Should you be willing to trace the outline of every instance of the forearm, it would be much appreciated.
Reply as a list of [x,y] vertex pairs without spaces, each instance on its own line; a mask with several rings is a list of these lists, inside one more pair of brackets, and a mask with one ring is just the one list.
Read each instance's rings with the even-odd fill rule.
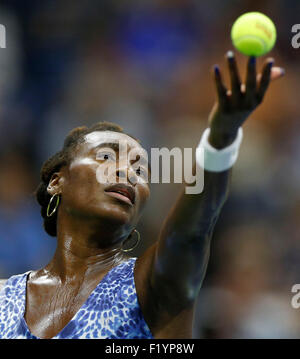
[[[166,218],[161,231],[157,248],[156,259],[156,275],[159,275],[161,282],[179,288],[181,292],[178,296],[193,298],[197,293],[204,278],[209,257],[210,245],[213,230],[222,208],[228,196],[231,173],[231,169],[218,172],[204,171],[204,187],[202,193],[190,195],[185,193],[185,188],[183,188],[175,204]],[[233,137],[222,137],[212,131],[213,136],[210,144],[221,149],[227,146],[234,141]],[[194,167],[195,174],[197,164],[195,162]]]
[[[156,287],[158,282],[162,285],[176,290],[178,297],[182,303],[186,301],[194,300],[198,293],[204,278],[209,258],[211,237],[215,225],[228,194],[229,183],[231,170],[218,173],[214,173],[205,171],[204,178],[205,183],[203,192],[197,195],[187,195],[183,192],[179,197],[165,221],[160,235],[156,253],[155,277]],[[169,293],[173,293],[171,289]]]
[[[191,195],[185,193],[185,184],[179,196],[177,201],[165,221],[161,234],[162,241],[167,237],[176,237],[176,241],[182,241],[185,243],[190,240],[194,241],[194,239],[207,237],[207,236],[219,215],[220,211],[228,196],[229,182],[231,173],[231,169],[220,172],[213,172],[204,170],[204,187],[201,193]],[[233,132],[225,136],[221,135],[212,128],[208,141],[214,148],[222,149],[230,145],[234,140],[237,134]],[[195,161],[193,172],[196,173],[196,166],[198,166]]]
[[204,187],[202,192],[198,194],[185,194],[185,189],[183,188],[175,204],[165,220],[160,236],[160,240],[164,240],[164,238],[169,237],[176,238],[176,243],[181,241],[185,243],[190,240],[194,240],[197,237],[205,237],[218,216],[222,207],[226,200],[228,195],[229,185],[231,170],[219,172],[220,173],[204,171]]

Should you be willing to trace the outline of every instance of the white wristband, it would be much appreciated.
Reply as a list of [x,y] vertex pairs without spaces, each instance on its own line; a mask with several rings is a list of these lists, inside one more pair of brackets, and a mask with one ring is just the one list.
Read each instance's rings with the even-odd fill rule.
[[240,145],[242,141],[243,135],[243,131],[240,126],[237,136],[232,144],[224,148],[219,150],[215,148],[208,142],[208,138],[210,133],[210,128],[208,128],[204,131],[198,146],[196,149],[196,161],[199,166],[204,169],[208,171],[215,172],[221,172],[227,170],[233,166],[237,159]]

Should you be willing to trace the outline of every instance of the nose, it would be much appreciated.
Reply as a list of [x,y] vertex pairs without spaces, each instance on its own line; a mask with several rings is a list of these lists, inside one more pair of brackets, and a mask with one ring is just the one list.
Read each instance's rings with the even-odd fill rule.
[[137,175],[130,166],[123,166],[121,167],[119,166],[116,171],[116,174],[119,179],[121,179],[122,182],[129,182],[133,185],[135,185],[137,182]]

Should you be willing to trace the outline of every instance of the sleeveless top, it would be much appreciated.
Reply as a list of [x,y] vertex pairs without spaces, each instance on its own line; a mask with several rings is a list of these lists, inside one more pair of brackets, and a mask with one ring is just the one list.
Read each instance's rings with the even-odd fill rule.
[[[104,277],[96,287],[82,306],[67,325],[55,336],[51,339],[154,339],[148,326],[145,321],[138,302],[134,279],[134,266],[137,258],[132,258],[111,269]],[[27,281],[30,271],[10,277],[0,292],[0,339],[39,339],[30,332],[28,327],[24,318],[26,299],[26,287]]]

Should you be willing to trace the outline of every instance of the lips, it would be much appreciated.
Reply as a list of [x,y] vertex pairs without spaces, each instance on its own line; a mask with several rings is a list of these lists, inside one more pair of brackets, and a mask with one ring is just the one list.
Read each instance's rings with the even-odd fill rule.
[[116,184],[106,188],[105,191],[107,194],[119,199],[132,205],[135,203],[135,191],[132,186],[124,184]]

